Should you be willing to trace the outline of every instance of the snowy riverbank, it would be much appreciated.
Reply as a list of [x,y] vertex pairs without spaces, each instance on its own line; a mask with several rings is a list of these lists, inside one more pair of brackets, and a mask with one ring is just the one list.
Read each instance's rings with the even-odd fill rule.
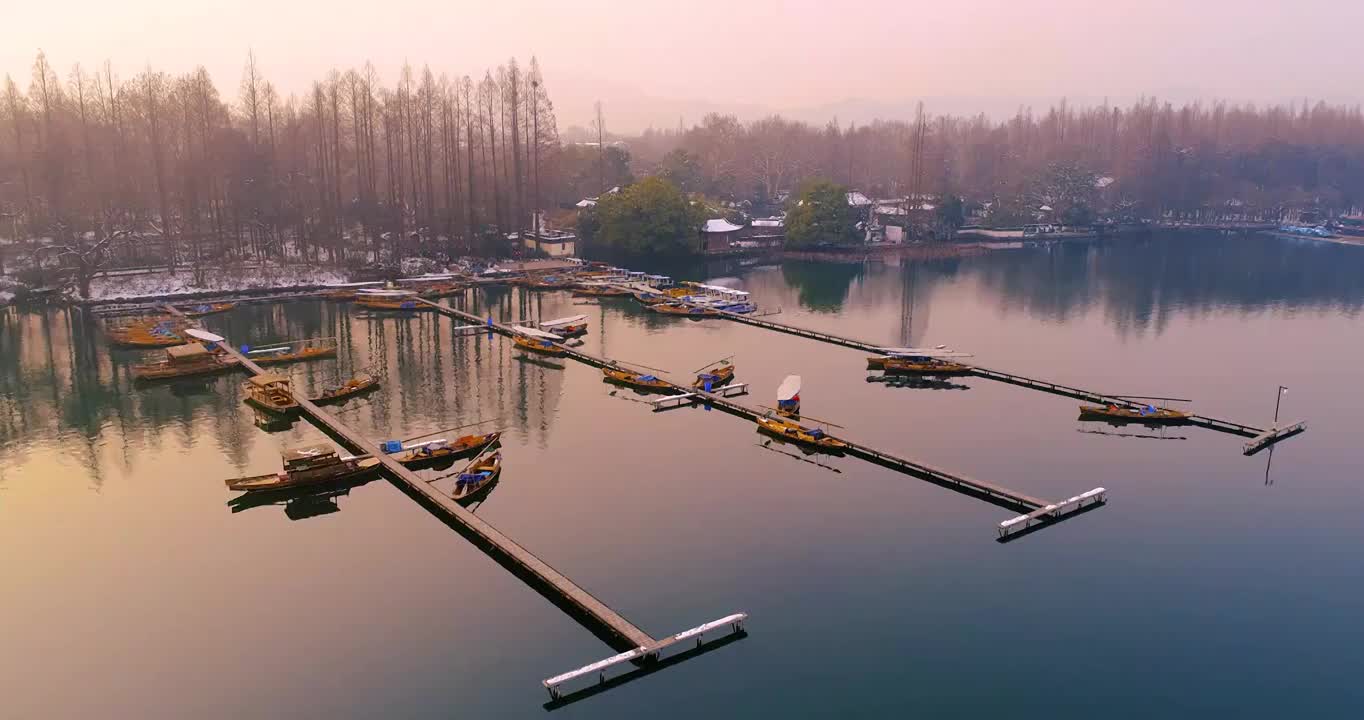
[[211,271],[206,274],[203,283],[195,283],[193,270],[142,272],[102,276],[92,281],[89,302],[100,303],[151,298],[166,298],[270,290],[282,290],[342,284],[347,281],[344,270],[309,266],[263,266]]

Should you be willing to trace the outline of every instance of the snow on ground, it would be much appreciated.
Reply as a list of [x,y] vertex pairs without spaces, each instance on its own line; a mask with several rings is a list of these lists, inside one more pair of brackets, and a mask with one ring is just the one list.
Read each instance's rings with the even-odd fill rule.
[[193,271],[189,269],[100,277],[91,282],[91,299],[95,301],[216,292],[227,292],[339,284],[347,282],[345,271],[311,266],[262,266],[206,271],[203,284],[195,284]]

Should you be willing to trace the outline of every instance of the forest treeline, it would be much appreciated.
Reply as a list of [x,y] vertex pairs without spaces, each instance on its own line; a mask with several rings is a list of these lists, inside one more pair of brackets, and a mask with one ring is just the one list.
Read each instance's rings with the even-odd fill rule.
[[26,88],[9,76],[0,90],[0,214],[0,236],[43,237],[68,267],[102,262],[113,254],[142,256],[122,260],[200,267],[232,259],[281,257],[344,262],[348,251],[370,258],[400,257],[436,244],[442,253],[468,252],[506,232],[531,228],[542,179],[554,176],[559,146],[554,111],[534,57],[525,69],[514,59],[479,76],[457,76],[404,66],[394,85],[382,84],[371,65],[328,73],[302,95],[283,97],[249,54],[236,92],[226,97],[203,67],[178,77],[150,68],[125,80],[107,62],[100,68],[73,67],[64,75],[40,52]]
[[[980,203],[991,202],[997,212],[1018,212],[1044,204],[1094,202],[1096,210],[1142,217],[1276,216],[1286,209],[1316,208],[1333,213],[1350,212],[1364,204],[1364,118],[1359,107],[1330,106],[1324,103],[1260,107],[1220,103],[1176,105],[1147,100],[1125,107],[1071,107],[1063,102],[1039,114],[1025,109],[1008,119],[923,115],[907,121],[879,121],[864,125],[842,125],[833,119],[822,127],[775,116],[745,123],[730,115],[712,114],[693,127],[650,131],[622,139],[629,147],[634,175],[659,174],[686,191],[761,204],[813,177],[830,180],[875,197],[958,196]],[[1087,179],[1088,197],[1055,197],[1076,192],[1076,179]]]

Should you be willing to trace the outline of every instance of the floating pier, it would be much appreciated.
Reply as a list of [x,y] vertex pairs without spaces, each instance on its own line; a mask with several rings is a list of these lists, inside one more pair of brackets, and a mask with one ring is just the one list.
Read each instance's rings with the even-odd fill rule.
[[[1112,404],[1120,407],[1141,408],[1142,404],[1123,398],[962,362],[968,367],[973,375],[1006,383],[1098,404]],[[876,354],[883,354],[884,347],[863,341],[762,319],[750,315],[717,310],[717,316],[753,326]],[[1188,418],[1188,423],[1216,431],[1255,439],[1262,443],[1252,450],[1248,448],[1245,454],[1250,454],[1274,443],[1305,431],[1305,422],[1297,423],[1300,427],[1292,431],[1285,429],[1277,433],[1251,425],[1195,414]],[[678,299],[677,303],[701,307]]]
[[[343,439],[353,452],[367,454],[376,458],[405,491],[421,500],[425,506],[444,520],[457,526],[477,540],[479,545],[513,567],[519,575],[530,578],[542,593],[548,591],[556,602],[566,604],[576,616],[590,619],[598,630],[604,629],[620,643],[631,647],[631,657],[617,660],[600,669],[636,658],[645,661],[657,660],[661,651],[678,642],[683,633],[659,639],[654,638],[534,554],[473,513],[467,510],[383,451],[377,444],[304,397],[296,397],[300,409],[317,425],[334,436]],[[219,344],[225,352],[237,359],[241,367],[256,376],[268,373],[225,341]],[[739,612],[716,621],[722,625],[732,621],[737,633],[747,615]],[[554,698],[560,698],[559,686],[574,675],[551,686],[546,684]],[[172,306],[165,306],[166,311],[181,317],[186,316]]]
[[[699,402],[705,402],[709,396],[702,392],[688,392],[678,395],[673,395],[655,399],[649,401],[655,411],[691,406]],[[748,394],[748,383],[732,383],[713,389],[710,395],[717,395],[723,397],[734,397]]]
[[[1030,525],[1034,527],[1059,521],[1084,509],[1100,506],[1106,502],[1106,491],[1099,494],[1097,500],[1083,506],[1055,503],[998,485],[883,452],[839,437],[848,444],[847,453],[881,466],[923,479],[938,485],[1017,512],[1030,513],[1050,508],[1038,515]],[[727,386],[715,389],[709,393],[671,382],[673,388],[693,397],[680,402],[687,404],[703,401],[707,404],[748,420],[755,420],[765,414],[720,394]],[[510,327],[466,312],[423,300],[447,316],[469,322],[482,322],[484,326],[506,336],[515,336],[515,331]],[[566,356],[596,367],[611,367],[616,363],[566,347]],[[677,401],[676,396],[651,402],[665,405],[670,400]],[[1016,533],[1001,533],[1000,540],[1009,540]],[[1091,490],[1085,497],[1094,497]]]
[[1262,431],[1244,444],[1243,449],[1243,454],[1248,456],[1252,455],[1281,440],[1306,431],[1306,421],[1299,421],[1280,427],[1275,426]]

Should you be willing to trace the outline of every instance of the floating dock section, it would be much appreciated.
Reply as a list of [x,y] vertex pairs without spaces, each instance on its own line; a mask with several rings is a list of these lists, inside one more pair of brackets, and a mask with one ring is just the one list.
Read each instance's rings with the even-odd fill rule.
[[[533,578],[540,590],[549,590],[581,617],[591,618],[599,629],[608,630],[617,640],[633,649],[614,658],[622,658],[601,666],[600,670],[630,660],[655,661],[663,650],[684,639],[681,633],[656,640],[534,554],[473,513],[467,510],[383,451],[377,444],[305,398],[296,397],[300,410],[321,428],[344,440],[354,452],[367,454],[379,459],[384,468],[408,493],[420,498],[427,507],[447,521],[457,525],[518,570],[520,574]],[[226,353],[237,359],[241,367],[254,375],[268,374],[261,367],[224,341],[220,345]],[[738,633],[747,614],[737,613],[702,626],[706,629],[731,624]],[[561,684],[584,673],[571,674],[553,685],[545,682],[555,700],[561,697]],[[166,311],[185,318],[184,314],[170,306],[165,306]]]
[[[1085,493],[1086,498],[1096,497],[1096,501],[1083,504],[1055,503],[994,484],[907,459],[839,438],[848,444],[847,453],[878,465],[923,479],[938,485],[1018,512],[1031,513],[1042,511],[1028,525],[1034,529],[1059,521],[1082,510],[1102,505],[1106,502],[1106,491]],[[729,386],[722,386],[709,393],[670,382],[673,388],[693,397],[680,401],[686,404],[701,402],[749,420],[755,420],[764,414],[720,394]],[[459,310],[434,303],[429,303],[445,315],[468,322],[482,322],[484,326],[509,337],[516,333],[511,327]],[[616,365],[612,361],[587,354],[571,348],[565,348],[566,356],[597,367],[610,367]],[[656,406],[674,407],[667,402],[679,396],[652,401]],[[1000,533],[1000,540],[1008,540],[1021,533]]]
[[[1112,404],[1121,407],[1139,408],[1143,405],[1132,400],[961,362],[969,367],[973,375],[1006,383],[1098,404]],[[741,323],[875,354],[883,354],[884,346],[854,339],[762,319],[749,315],[717,310],[718,316]],[[1269,445],[1305,431],[1306,422],[1296,423],[1298,429],[1290,431],[1286,428],[1276,433],[1266,429],[1226,420],[1199,415],[1191,415],[1188,423],[1212,430],[1254,439],[1263,443],[1252,450],[1247,446],[1246,454],[1252,454]],[[674,302],[701,307],[678,299]]]

